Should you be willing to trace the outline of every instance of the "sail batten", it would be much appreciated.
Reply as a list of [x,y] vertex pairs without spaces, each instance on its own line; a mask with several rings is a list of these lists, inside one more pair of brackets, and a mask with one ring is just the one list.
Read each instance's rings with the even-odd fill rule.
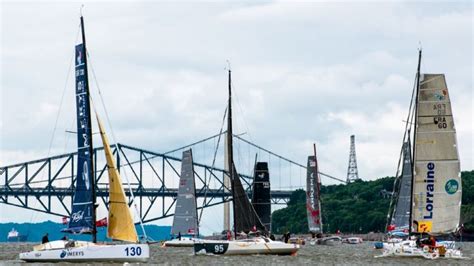
[[104,148],[109,178],[109,208],[107,237],[117,240],[132,242],[138,242],[138,237],[126,198],[122,184],[121,178],[116,166],[112,151],[106,134],[98,115],[96,115],[100,133]]
[[416,134],[415,135],[414,176],[412,200],[412,225],[415,232],[428,232],[434,234],[448,234],[456,231],[459,225],[460,220],[461,188],[460,167],[457,145],[456,134],[450,99],[444,74],[425,74],[421,77],[419,93],[418,91]]

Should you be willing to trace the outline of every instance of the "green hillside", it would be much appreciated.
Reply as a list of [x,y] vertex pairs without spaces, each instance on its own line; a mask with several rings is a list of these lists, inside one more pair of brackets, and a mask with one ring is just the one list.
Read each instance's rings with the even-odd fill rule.
[[[322,186],[321,190],[322,200],[322,207],[324,231],[333,233],[338,229],[343,232],[363,233],[380,231],[383,232],[386,224],[386,217],[390,201],[390,197],[383,191],[392,191],[394,177],[386,177],[371,181],[359,181],[346,185],[338,185]],[[292,233],[307,233],[308,229],[305,203],[306,195],[304,190],[296,190],[292,195],[287,207],[273,212],[272,217],[272,229],[274,233],[283,233],[288,230]],[[463,171],[462,176],[463,195],[462,198],[462,220],[467,230],[474,230],[474,171]]]

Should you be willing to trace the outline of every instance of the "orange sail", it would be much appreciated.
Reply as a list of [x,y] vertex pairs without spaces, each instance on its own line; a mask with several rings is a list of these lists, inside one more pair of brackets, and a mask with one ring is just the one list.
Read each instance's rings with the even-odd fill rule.
[[138,242],[138,237],[125,195],[120,175],[116,167],[116,165],[105,131],[97,114],[96,115],[97,119],[106,157],[109,179],[109,204],[108,227],[107,236],[112,239],[133,242]]

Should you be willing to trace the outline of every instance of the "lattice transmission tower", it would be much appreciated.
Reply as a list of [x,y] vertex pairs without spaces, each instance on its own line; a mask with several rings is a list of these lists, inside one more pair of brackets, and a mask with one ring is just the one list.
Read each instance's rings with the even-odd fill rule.
[[350,151],[348,168],[347,177],[347,183],[349,183],[359,179],[358,173],[356,156],[355,143],[355,135],[351,135],[350,138],[351,143],[350,144]]

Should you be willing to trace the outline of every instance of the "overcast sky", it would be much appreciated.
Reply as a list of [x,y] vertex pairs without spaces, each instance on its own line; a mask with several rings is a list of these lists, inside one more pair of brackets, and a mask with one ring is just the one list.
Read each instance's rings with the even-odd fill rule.
[[[304,164],[307,156],[312,153],[312,142],[317,143],[321,171],[346,179],[350,135],[355,133],[359,174],[365,181],[395,174],[402,137],[417,65],[417,48],[423,46],[422,73],[445,73],[452,103],[462,170],[473,170],[473,6],[471,1],[451,2],[438,1],[422,3],[389,1],[383,3],[354,1],[337,3],[268,1],[224,2],[86,2],[84,10],[88,50],[116,137],[119,142],[160,152],[168,151],[219,132],[227,95],[227,60],[231,62],[234,89],[237,97],[234,112],[236,133],[247,132],[246,138],[277,153]],[[75,108],[73,71],[70,67],[78,34],[80,3],[61,4],[52,2],[30,3],[1,2],[0,165],[6,165],[47,156],[57,115],[60,109],[56,132],[49,155],[74,151],[76,142],[63,131],[74,130]],[[91,79],[93,94],[98,91]]]

